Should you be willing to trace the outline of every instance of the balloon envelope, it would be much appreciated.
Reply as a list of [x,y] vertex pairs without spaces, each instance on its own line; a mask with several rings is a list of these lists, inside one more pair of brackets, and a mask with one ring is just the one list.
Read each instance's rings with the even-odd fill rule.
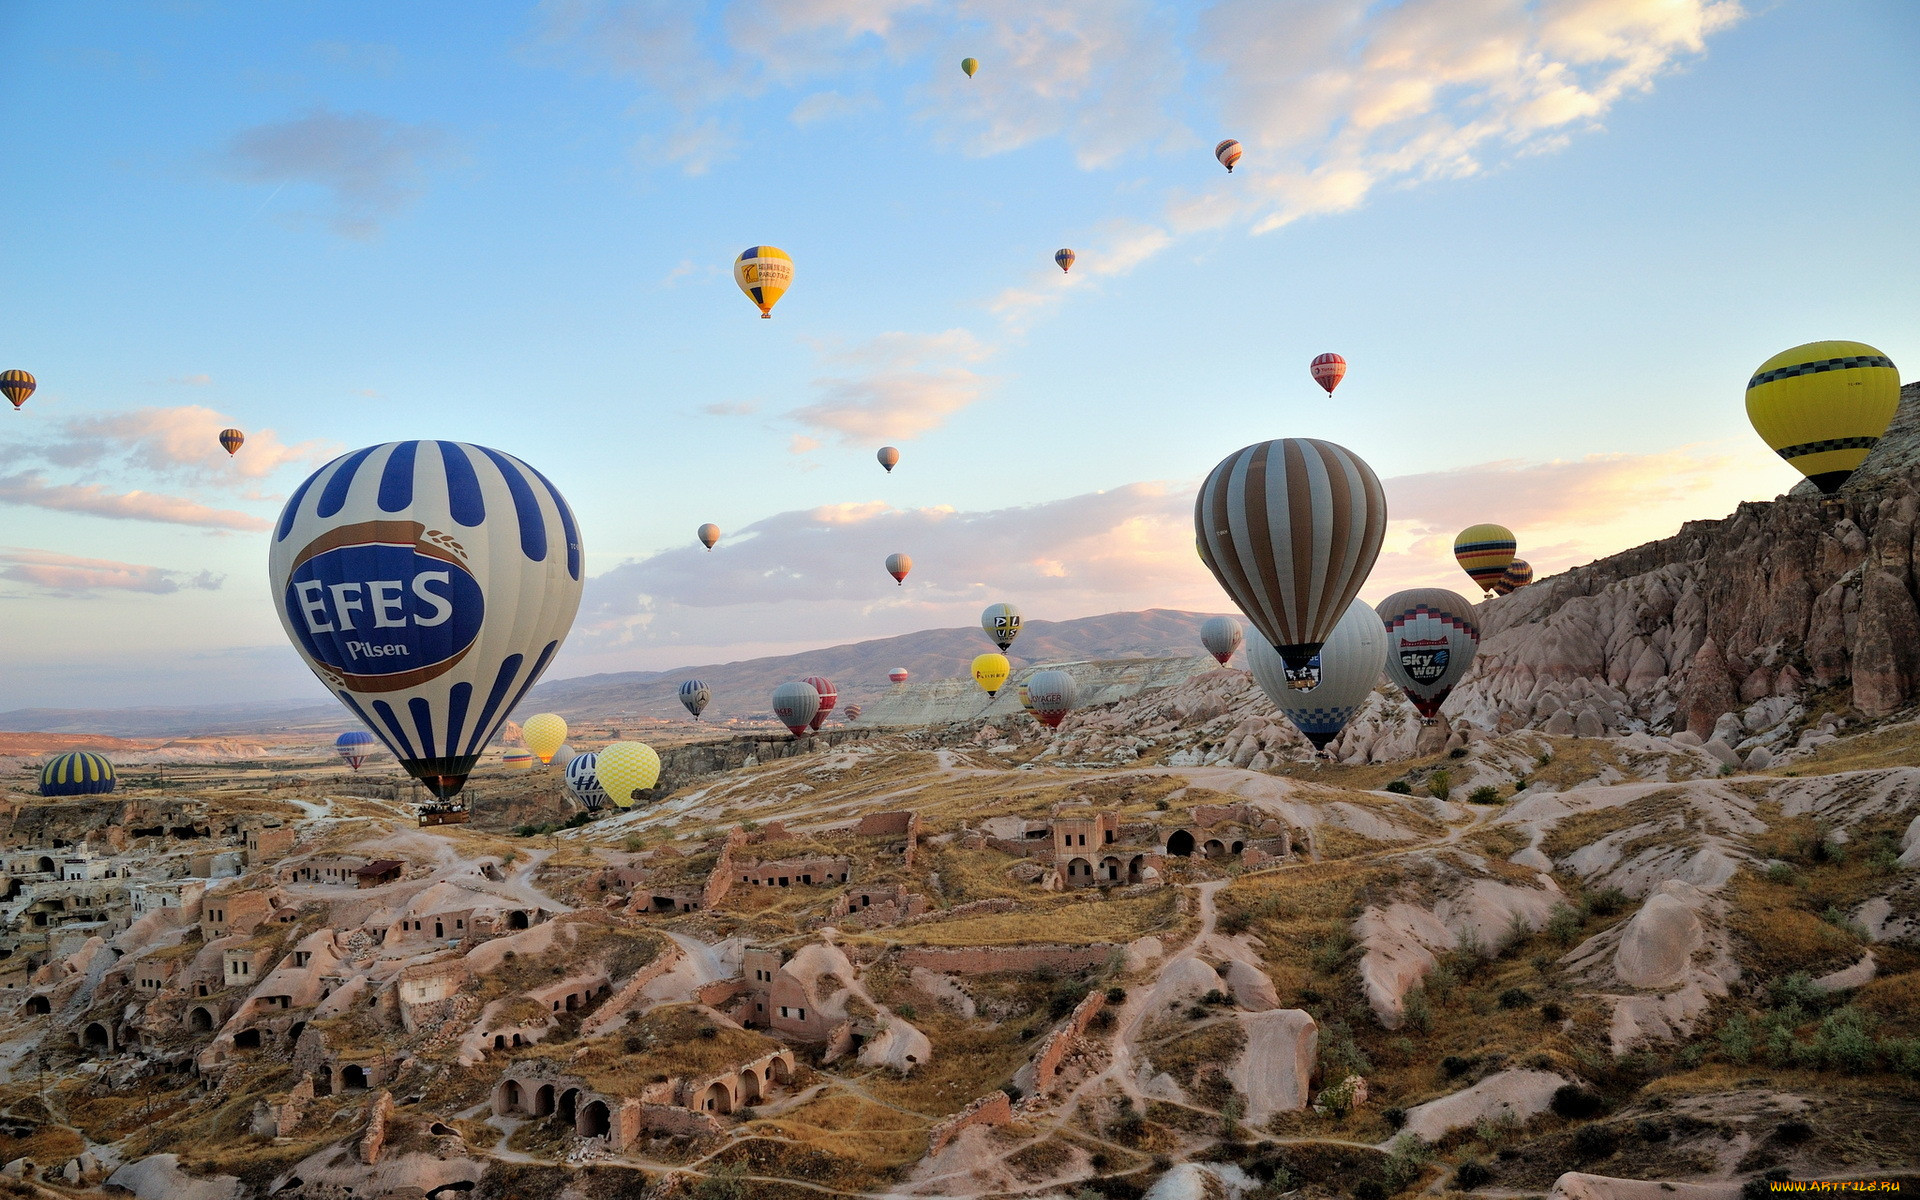
[[1383,600],[1376,609],[1388,639],[1385,667],[1386,677],[1401,689],[1426,721],[1432,721],[1456,685],[1466,676],[1477,651],[1479,632],[1471,601],[1447,589],[1416,588],[1400,591]]
[[1516,558],[1507,567],[1493,589],[1497,595],[1507,595],[1520,588],[1529,585],[1533,580],[1533,570],[1527,561]]
[[1246,446],[1214,467],[1196,499],[1195,522],[1201,556],[1220,584],[1296,675],[1293,687],[1313,688],[1311,660],[1345,614],[1377,559],[1386,526],[1387,506],[1380,482],[1364,461],[1341,446],[1315,439],[1287,438]]
[[808,723],[810,728],[816,732],[820,729],[837,703],[837,690],[831,681],[821,677],[816,676],[807,678],[803,681],[814,688],[819,697],[819,705],[814,715]]
[[590,752],[575,755],[565,768],[565,780],[569,793],[587,809],[594,810],[601,808],[608,802],[607,794],[601,786],[597,774],[597,753]]
[[971,674],[976,682],[992,698],[1005,683],[1011,672],[1011,664],[1004,655],[997,653],[989,653],[976,656],[971,665]]
[[509,769],[518,770],[526,770],[531,768],[535,760],[534,755],[527,751],[506,752],[502,756],[502,764]]
[[890,681],[895,684],[903,684],[910,678],[910,672],[905,667],[896,667],[889,672],[888,677]]
[[336,738],[335,745],[336,753],[356,772],[373,752],[376,746],[376,740],[373,735],[363,730],[353,730],[341,734]]
[[1296,685],[1297,676],[1257,629],[1248,636],[1248,658],[1253,675],[1267,695],[1317,749],[1324,749],[1342,730],[1379,681],[1386,656],[1386,637],[1379,615],[1363,601],[1356,599],[1318,652],[1313,686],[1302,690]]
[[698,539],[709,552],[720,539],[722,530],[714,523],[705,523],[698,527],[697,534]]
[[1768,446],[1828,495],[1837,491],[1886,431],[1899,406],[1900,383],[1897,369],[1887,356],[1868,344],[1848,341],[1817,341],[1798,346],[1769,358],[1755,371],[1746,388],[1746,408],[1751,424]]
[[820,695],[813,685],[802,681],[793,681],[776,686],[772,694],[772,706],[777,718],[797,737],[809,733],[811,720],[820,707]]
[[565,740],[568,729],[566,721],[556,714],[544,713],[528,718],[522,728],[522,742],[543,763],[550,762],[555,752]]
[[1465,528],[1455,539],[1454,552],[1457,562],[1482,589],[1491,591],[1514,557],[1518,544],[1512,531],[1498,524],[1482,523]]
[[741,252],[733,266],[734,279],[740,288],[759,308],[763,318],[770,318],[773,307],[789,288],[793,278],[793,262],[785,252],[774,246],[755,245]]
[[1004,652],[1017,637],[1020,631],[1022,619],[1017,609],[1006,603],[997,603],[987,607],[981,615],[981,627],[988,637]]
[[697,680],[686,680],[679,686],[678,695],[681,702],[696,719],[700,717],[710,698],[709,688],[704,682]]
[[1201,625],[1200,638],[1205,649],[1222,665],[1225,666],[1244,641],[1243,632],[1239,622],[1229,617],[1211,617]]
[[889,474],[900,460],[901,454],[897,448],[890,446],[884,446],[876,452],[876,459]]
[[961,60],[961,68],[966,75],[970,78],[974,75],[978,68],[977,58],[967,57]]
[[1215,151],[1216,157],[1230,174],[1234,167],[1240,159],[1242,154],[1241,144],[1235,139],[1226,139],[1217,144]]
[[1347,364],[1342,356],[1330,352],[1321,354],[1314,358],[1310,365],[1310,371],[1313,378],[1330,396],[1347,372]]
[[13,405],[17,411],[37,388],[35,377],[23,370],[13,369],[0,372],[0,395],[4,395]]
[[298,485],[276,523],[269,558],[270,585],[283,627],[310,669],[410,772],[443,799],[456,795],[484,748],[555,655],[571,626],[582,592],[583,547],[571,509],[547,479],[515,458],[487,448],[446,441],[409,441],[369,447],[335,459]]
[[904,579],[911,570],[913,565],[911,557],[904,553],[895,553],[888,556],[885,563],[886,571],[899,583],[903,585]]
[[115,786],[115,773],[110,761],[94,752],[74,751],[55,756],[42,767],[39,779],[39,793],[44,796],[65,796],[103,794],[113,791]]
[[1064,670],[1050,669],[1038,672],[1025,682],[1029,710],[1035,718],[1050,728],[1057,728],[1063,719],[1077,706],[1079,699],[1077,682]]
[[1068,272],[1076,259],[1075,252],[1068,248],[1061,248],[1056,252],[1054,259],[1064,273]]
[[245,440],[243,432],[234,428],[229,428],[221,431],[218,437],[219,444],[232,456],[240,449]]
[[602,789],[615,805],[622,808],[631,807],[635,800],[634,792],[652,789],[659,780],[661,764],[657,753],[646,743],[624,741],[614,743],[597,752],[594,770]]
[[579,753],[569,744],[562,744],[555,752],[551,760],[551,764],[564,770]]

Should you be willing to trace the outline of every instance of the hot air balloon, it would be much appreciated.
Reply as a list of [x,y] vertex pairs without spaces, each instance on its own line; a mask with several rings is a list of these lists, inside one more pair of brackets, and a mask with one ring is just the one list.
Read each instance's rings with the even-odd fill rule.
[[860,715],[862,710],[862,706],[858,704],[853,704],[848,706],[844,710],[844,717],[849,722],[857,720]]
[[234,428],[228,428],[221,431],[218,435],[218,443],[229,453],[230,457],[234,456],[244,443],[245,437],[242,431]]
[[758,245],[749,247],[738,256],[733,267],[734,278],[740,289],[760,308],[762,319],[770,319],[773,307],[790,287],[794,270],[792,259],[783,251],[773,246]]
[[1032,703],[1028,683],[1023,681],[1017,685],[1016,694],[1023,711],[1032,713]]
[[503,752],[502,759],[502,765],[509,769],[516,770],[528,770],[533,766],[535,759],[533,754],[523,751]]
[[904,553],[895,553],[889,555],[885,563],[886,571],[895,579],[897,583],[903,586],[904,579],[912,569],[912,560],[910,556]]
[[1243,643],[1243,634],[1240,623],[1228,617],[1211,617],[1203,623],[1200,630],[1200,639],[1205,649],[1222,665],[1226,665]]
[[1493,589],[1497,595],[1507,595],[1531,583],[1533,579],[1533,570],[1527,561],[1516,558],[1507,567]]
[[1849,341],[1818,341],[1798,346],[1771,357],[1759,366],[1746,387],[1746,409],[1751,424],[1768,446],[1813,482],[1824,494],[1835,494],[1885,432],[1899,406],[1900,383],[1897,369],[1887,356],[1870,345]]
[[563,771],[578,754],[571,745],[563,743],[554,753],[551,760],[551,765],[558,767]]
[[970,78],[974,75],[978,68],[978,63],[976,59],[972,57],[966,57],[961,60],[961,68],[966,75]]
[[1248,636],[1248,660],[1254,677],[1272,701],[1320,751],[1340,733],[1380,679],[1386,655],[1386,636],[1379,615],[1362,600],[1355,599],[1317,653],[1312,686],[1303,690],[1297,685],[1299,675],[1257,631]]
[[697,538],[709,552],[721,538],[721,529],[714,523],[704,523],[697,529]]
[[1342,380],[1347,370],[1346,360],[1337,353],[1328,352],[1319,355],[1311,361],[1310,371],[1313,378],[1330,396]]
[[1020,632],[1022,618],[1017,609],[1007,603],[997,603],[987,607],[982,613],[980,622],[983,630],[1002,652],[1009,648]]
[[1217,144],[1215,151],[1216,157],[1230,174],[1242,156],[1242,147],[1238,141],[1233,139],[1226,139]]
[[551,762],[553,755],[565,740],[568,729],[566,721],[556,714],[542,713],[529,718],[522,727],[522,743],[543,763]]
[[815,713],[808,723],[812,731],[818,731],[827,719],[837,702],[837,690],[831,681],[823,677],[808,677],[803,681],[815,689],[819,697],[819,704]]
[[1470,601],[1450,590],[1430,587],[1404,590],[1388,597],[1376,608],[1388,639],[1385,667],[1386,676],[1411,699],[1425,724],[1432,724],[1442,704],[1465,676],[1477,651],[1479,632]]
[[11,369],[0,373],[0,395],[4,395],[13,405],[17,411],[37,388],[35,377],[23,370]]
[[[483,749],[550,662],[570,629],[582,592],[583,547],[572,511],[548,479],[515,458],[488,448],[447,441],[403,441],[359,449],[320,468],[292,493],[275,526],[269,558],[270,583],[283,626],[299,653],[323,684],[443,802],[457,795]],[[463,811],[450,803],[434,809],[442,822],[463,820]]]
[[695,719],[699,719],[710,698],[709,688],[704,682],[696,680],[686,680],[679,685],[678,695],[681,702]]
[[1317,676],[1311,661],[1342,618],[1377,558],[1387,523],[1386,499],[1376,475],[1358,456],[1335,444],[1314,439],[1287,438],[1255,444],[1235,452],[1213,469],[1196,498],[1195,521],[1203,560],[1230,597],[1287,663],[1295,689],[1313,688]]
[[896,667],[889,672],[888,677],[891,683],[896,685],[903,684],[910,678],[910,672],[905,667]]
[[352,730],[339,735],[335,742],[335,748],[340,758],[348,764],[351,769],[357,771],[372,753],[375,746],[375,737],[364,730]]
[[810,732],[812,718],[819,709],[821,696],[812,684],[801,681],[793,681],[776,686],[772,695],[772,706],[777,717],[797,739]]
[[1057,728],[1064,718],[1077,706],[1079,697],[1077,682],[1065,670],[1049,669],[1035,673],[1026,683],[1029,710],[1038,721],[1050,728]]
[[636,800],[635,793],[652,789],[658,784],[661,768],[660,756],[649,746],[641,742],[622,741],[611,744],[597,752],[594,774],[609,799],[620,808],[630,808]]
[[901,454],[899,450],[892,446],[883,446],[876,453],[877,460],[889,474],[900,461]]
[[39,791],[42,796],[55,797],[102,794],[114,791],[116,779],[114,769],[104,756],[92,752],[72,751],[52,757],[42,768],[39,781]]
[[1007,680],[1011,672],[1011,663],[1002,653],[987,653],[978,656],[972,661],[971,672],[975,682],[993,698]]
[[1076,255],[1074,251],[1068,248],[1061,248],[1056,252],[1054,259],[1064,273],[1069,272],[1071,267],[1076,260]]
[[588,810],[597,810],[608,802],[607,794],[601,786],[597,774],[598,754],[591,752],[576,755],[565,767],[565,781],[569,793]]
[[1517,542],[1511,530],[1497,524],[1483,523],[1468,527],[1457,536],[1454,543],[1454,554],[1459,565],[1486,591],[1491,591],[1514,558]]

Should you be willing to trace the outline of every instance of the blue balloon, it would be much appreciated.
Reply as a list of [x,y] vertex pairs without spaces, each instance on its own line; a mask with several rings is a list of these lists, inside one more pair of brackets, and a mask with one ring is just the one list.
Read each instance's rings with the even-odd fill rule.
[[710,691],[705,683],[697,680],[687,680],[680,685],[678,694],[681,702],[695,718],[699,719],[710,698]]
[[42,796],[68,796],[102,794],[113,791],[116,783],[114,768],[106,758],[96,753],[77,751],[56,756],[43,766],[38,784]]

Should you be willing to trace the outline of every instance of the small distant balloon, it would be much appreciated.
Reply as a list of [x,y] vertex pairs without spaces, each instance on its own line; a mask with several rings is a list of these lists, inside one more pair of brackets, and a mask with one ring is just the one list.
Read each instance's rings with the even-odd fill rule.
[[806,678],[804,682],[813,687],[819,698],[819,704],[815,713],[808,723],[810,728],[817,732],[825,722],[837,703],[837,690],[831,681],[823,677],[815,676]]
[[530,770],[534,762],[534,755],[524,751],[504,752],[501,762],[507,768],[513,770]]
[[1533,570],[1527,561],[1516,558],[1507,567],[1493,589],[1496,594],[1504,596],[1530,584],[1533,580]]
[[714,523],[705,523],[698,527],[697,534],[698,540],[710,551],[721,538],[721,529]]
[[1002,653],[986,653],[976,657],[971,664],[971,673],[977,684],[992,698],[1003,687],[1011,673],[1011,663]]
[[1021,629],[1022,619],[1018,610],[1012,605],[1003,602],[988,606],[982,613],[980,622],[983,630],[992,641],[1004,652],[1016,639]]
[[969,78],[973,77],[977,70],[979,65],[977,59],[970,57],[962,58],[960,66],[962,70]]
[[232,457],[244,443],[245,439],[243,432],[235,428],[228,428],[221,431],[218,436],[218,442]]
[[886,570],[902,587],[905,578],[911,570],[913,565],[911,557],[904,553],[895,553],[888,556],[885,565]]
[[909,670],[903,667],[896,667],[889,672],[888,677],[891,683],[896,685],[903,684],[909,679],[910,674]]
[[1064,273],[1068,272],[1076,260],[1076,255],[1074,251],[1068,248],[1061,248],[1056,252],[1054,259]]
[[1025,685],[1029,710],[1036,719],[1050,728],[1057,728],[1061,722],[1077,705],[1079,697],[1077,683],[1066,671],[1051,669],[1038,672],[1029,679]]
[[763,319],[770,318],[774,306],[789,288],[793,278],[794,268],[792,260],[784,251],[772,246],[758,245],[749,247],[736,258],[733,269],[736,284],[759,308]]
[[862,706],[858,704],[853,704],[846,707],[844,711],[845,719],[849,722],[857,720],[862,712]]
[[1216,157],[1230,174],[1242,155],[1242,148],[1240,143],[1233,139],[1226,139],[1217,144],[1215,151]]
[[570,794],[588,810],[598,810],[608,802],[608,797],[597,776],[598,754],[594,751],[573,756],[565,768],[565,783]]
[[13,405],[17,411],[37,388],[35,377],[24,370],[12,369],[0,373],[0,391]]
[[1518,542],[1511,530],[1498,524],[1484,523],[1470,526],[1457,535],[1454,544],[1455,560],[1483,590],[1491,592],[1515,557]]
[[710,690],[704,682],[697,680],[686,680],[679,686],[678,695],[681,702],[697,721],[710,700]]
[[1336,353],[1328,352],[1319,355],[1312,360],[1310,367],[1312,377],[1328,394],[1332,394],[1343,378],[1347,370],[1347,364],[1343,357]]
[[541,713],[527,719],[522,728],[522,742],[543,763],[550,763],[553,756],[567,736],[568,726],[564,718],[552,713]]
[[357,771],[376,749],[376,742],[373,735],[363,730],[354,730],[339,735],[335,742],[335,750],[351,769]]
[[820,694],[812,684],[802,681],[790,681],[775,688],[772,694],[772,706],[777,718],[796,737],[805,736],[810,730],[812,720],[820,705]]
[[1205,649],[1222,665],[1226,665],[1243,643],[1244,635],[1239,622],[1229,617],[1211,617],[1203,623],[1200,630],[1200,638]]
[[877,460],[889,474],[901,459],[900,451],[894,446],[884,446],[875,453]]

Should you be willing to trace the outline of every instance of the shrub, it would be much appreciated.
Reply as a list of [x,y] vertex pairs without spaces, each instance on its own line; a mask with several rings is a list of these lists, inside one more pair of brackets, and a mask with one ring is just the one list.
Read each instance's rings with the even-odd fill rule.
[[1498,1003],[1502,1008],[1510,1010],[1524,1008],[1532,1004],[1533,997],[1526,990],[1519,988],[1508,988],[1498,996]]
[[1581,929],[1582,921],[1579,913],[1565,903],[1556,903],[1550,913],[1545,929],[1548,936],[1557,943],[1564,946],[1571,945],[1577,937]]
[[1784,1144],[1795,1145],[1808,1141],[1814,1134],[1812,1126],[1805,1121],[1797,1120],[1785,1120],[1776,1125],[1773,1135],[1774,1139]]
[[1397,779],[1388,783],[1385,787],[1386,792],[1401,795],[1410,795],[1413,789],[1407,781]]
[[1501,803],[1501,799],[1498,789],[1491,785],[1482,785],[1472,790],[1468,797],[1469,802],[1479,805],[1496,805]]
[[1563,1007],[1555,1002],[1546,1002],[1541,1007],[1541,1013],[1543,1020],[1549,1023],[1557,1024],[1565,1020],[1566,1015]]
[[1455,1188],[1469,1191],[1484,1187],[1493,1180],[1492,1170],[1476,1159],[1466,1159],[1455,1169],[1453,1183]]
[[1751,1023],[1745,1013],[1736,1013],[1721,1026],[1717,1037],[1722,1049],[1730,1059],[1739,1064],[1745,1064],[1751,1061],[1755,1048],[1755,1041]]
[[1432,1149],[1418,1137],[1411,1134],[1402,1134],[1393,1141],[1381,1171],[1381,1182],[1389,1195],[1402,1191],[1418,1177],[1423,1166],[1431,1157]]
[[1826,996],[1815,984],[1810,973],[1800,970],[1773,982],[1769,990],[1771,1004],[1776,1009],[1805,1009],[1817,1007]]
[[1796,875],[1790,864],[1782,861],[1774,861],[1767,866],[1765,874],[1769,882],[1782,886],[1793,885],[1796,881]]
[[1451,787],[1450,773],[1443,769],[1434,771],[1427,780],[1427,788],[1429,793],[1433,798],[1444,801],[1449,798]]
[[1051,1016],[1055,1018],[1063,1017],[1072,1011],[1085,997],[1091,989],[1087,983],[1073,979],[1064,979],[1056,982],[1049,1000],[1049,1011]]
[[1572,1140],[1574,1152],[1582,1160],[1602,1158],[1612,1153],[1617,1147],[1619,1138],[1616,1130],[1607,1125],[1586,1125],[1577,1130]]
[[1642,1141],[1648,1143],[1661,1143],[1671,1139],[1672,1130],[1665,1122],[1648,1119],[1643,1119],[1637,1122],[1636,1131]]
[[1551,750],[1540,752],[1535,758],[1536,767],[1543,769],[1551,764],[1554,760],[1554,756]]
[[1224,1006],[1233,1004],[1233,998],[1223,990],[1215,988],[1204,994],[1202,998],[1202,1003],[1208,1005]]
[[916,1006],[909,1003],[905,1003],[895,1006],[894,1011],[903,1018],[908,1020],[912,1020],[918,1017]]
[[1433,1017],[1431,1006],[1423,988],[1415,988],[1406,993],[1403,1002],[1403,1013],[1406,1023],[1413,1028],[1423,1033],[1431,1030]]
[[1456,747],[1448,751],[1448,757],[1451,759],[1461,759],[1466,757],[1467,751],[1465,747]]
[[1586,1120],[1599,1115],[1604,1105],[1602,1098],[1596,1093],[1577,1084],[1568,1083],[1557,1089],[1550,1100],[1550,1108],[1556,1115],[1569,1120]]
[[1471,1070],[1474,1064],[1474,1060],[1458,1055],[1446,1055],[1441,1061],[1441,1067],[1444,1073],[1450,1078],[1456,1078]]
[[1171,803],[1165,799],[1161,799],[1156,801],[1154,807],[1159,811],[1164,812],[1171,810]]
[[1391,1129],[1398,1130],[1403,1128],[1407,1119],[1407,1112],[1403,1107],[1393,1106],[1383,1110],[1381,1116]]
[[1128,993],[1123,987],[1113,986],[1106,989],[1105,998],[1108,1004],[1121,1004],[1126,1001]]
[[1870,1019],[1865,1012],[1850,1005],[1836,1010],[1823,1020],[1816,1036],[1816,1049],[1819,1062],[1828,1068],[1856,1074],[1873,1070],[1878,1055],[1870,1033]]
[[1625,893],[1617,887],[1608,887],[1588,895],[1585,899],[1585,906],[1590,914],[1605,917],[1615,916],[1629,903]]
[[1107,1126],[1107,1135],[1112,1140],[1128,1146],[1135,1146],[1146,1136],[1146,1123],[1141,1115],[1130,1106],[1121,1111]]
[[1221,912],[1217,919],[1218,926],[1223,933],[1232,936],[1246,932],[1251,927],[1251,915],[1245,911],[1237,908],[1232,908]]

